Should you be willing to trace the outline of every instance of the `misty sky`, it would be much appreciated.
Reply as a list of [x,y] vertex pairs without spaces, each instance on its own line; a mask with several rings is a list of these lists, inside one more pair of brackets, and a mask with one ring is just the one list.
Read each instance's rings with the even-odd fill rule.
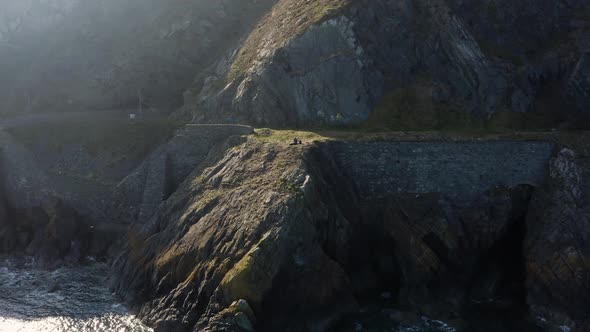
[[44,29],[57,22],[73,9],[78,0],[0,0],[0,40],[9,41],[24,32],[38,31]]

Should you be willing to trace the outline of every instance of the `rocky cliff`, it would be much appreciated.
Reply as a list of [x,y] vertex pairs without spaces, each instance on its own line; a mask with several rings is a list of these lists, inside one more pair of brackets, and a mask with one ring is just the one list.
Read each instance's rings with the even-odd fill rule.
[[575,138],[571,142],[560,149],[550,162],[548,183],[534,194],[527,220],[527,228],[530,234],[525,243],[524,252],[526,259],[528,293],[529,301],[539,313],[567,314],[574,319],[588,319],[588,298],[579,294],[587,294],[590,289],[590,271],[588,263],[588,257],[590,253],[589,237],[590,221],[590,197],[588,193],[590,182],[588,140]]
[[[264,131],[239,145],[206,161],[206,167],[198,167],[147,223],[138,223],[130,233],[127,247],[114,263],[116,274],[114,285],[118,293],[138,310],[139,316],[159,331],[253,331],[321,331],[339,326],[341,318],[381,299],[381,305],[412,308],[437,319],[453,319],[457,327],[467,329],[526,329],[528,308],[535,309],[527,324],[559,324],[578,329],[588,315],[583,296],[575,306],[548,299],[578,291],[537,277],[534,266],[548,266],[536,260],[553,257],[539,252],[545,250],[558,254],[540,241],[548,230],[542,215],[554,213],[550,205],[536,202],[546,195],[561,195],[552,185],[558,163],[564,152],[554,155],[554,143],[518,141],[480,142],[321,142],[290,147],[264,135]],[[580,262],[587,258],[587,241],[557,236],[555,246],[579,248]],[[450,168],[467,163],[475,167],[456,168],[461,172],[441,178],[437,170]],[[577,264],[580,282],[588,283],[587,267]],[[503,319],[480,316],[490,309]],[[578,222],[585,222],[585,213],[574,211]],[[574,278],[563,269],[563,278]],[[583,184],[576,193],[587,192]],[[551,303],[549,309],[543,306],[544,301]]]
[[[443,320],[464,331],[588,330],[590,305],[583,295],[590,291],[588,133],[541,133],[482,138],[397,133],[371,139],[365,131],[319,134],[252,129],[235,123],[276,127],[321,127],[366,125],[371,129],[493,128],[497,124],[515,128],[555,128],[562,125],[588,127],[589,84],[590,8],[586,0],[541,1],[383,0],[321,0],[70,1],[66,10],[30,29],[0,20],[0,45],[0,113],[120,109],[175,111],[171,119],[195,123],[181,126],[163,119],[130,121],[121,118],[98,121],[98,117],[52,123],[2,120],[0,134],[0,253],[34,254],[50,261],[81,261],[87,256],[113,257],[113,289],[156,331],[358,331],[358,320],[376,321],[388,328],[398,328],[408,312],[417,321]],[[305,145],[287,142],[304,134]],[[111,250],[120,239],[122,250]]]
[[422,128],[440,126],[458,113],[477,114],[485,118],[493,114],[533,112],[539,117],[533,125],[553,126],[576,109],[571,96],[576,94],[581,109],[587,108],[585,92],[586,87],[583,52],[589,48],[587,5],[584,1],[529,1],[516,4],[509,1],[470,2],[433,0],[411,1],[349,1],[339,0],[305,1],[283,0],[278,2],[239,48],[218,62],[204,82],[187,91],[185,105],[192,113],[195,121],[249,123],[278,126],[307,125],[338,125],[363,122],[376,112],[377,121],[396,126],[411,126],[413,117]]
[[401,1],[337,0],[192,1],[178,0],[164,3],[132,0],[124,2],[103,0],[90,3],[73,1],[48,26],[12,34],[11,47],[0,48],[0,71],[3,77],[2,112],[123,108],[145,107],[166,111],[178,109],[175,116],[196,122],[219,123],[227,122],[279,126],[310,126],[359,124],[368,121],[375,126],[418,129],[426,127],[473,126],[471,118],[478,120],[494,118],[502,125],[551,128],[588,109],[587,52],[590,46],[589,7],[584,0],[511,2],[507,0],[482,1],[440,0]]

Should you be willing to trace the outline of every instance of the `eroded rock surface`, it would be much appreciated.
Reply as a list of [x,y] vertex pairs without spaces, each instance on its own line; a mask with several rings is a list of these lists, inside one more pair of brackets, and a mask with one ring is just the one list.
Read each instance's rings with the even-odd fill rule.
[[270,14],[263,19],[237,51],[229,53],[198,80],[185,96],[184,112],[192,112],[194,121],[209,122],[235,122],[277,126],[308,125],[338,125],[363,122],[380,106],[387,108],[387,112],[404,112],[404,104],[411,103],[411,112],[426,119],[442,112],[465,112],[487,117],[499,112],[536,112],[547,118],[547,126],[565,116],[564,111],[576,113],[570,95],[570,76],[574,73],[573,85],[582,107],[587,109],[584,53],[590,45],[587,18],[588,5],[583,1],[552,2],[548,1],[531,1],[515,4],[509,1],[476,2],[427,0],[417,1],[362,1],[326,0],[311,2],[284,0],[277,2]]
[[549,316],[556,313],[557,320],[563,320],[563,315],[578,320],[588,320],[589,305],[587,294],[590,289],[590,268],[588,264],[590,255],[590,179],[588,157],[588,142],[580,140],[580,144],[561,148],[550,163],[550,175],[547,185],[535,193],[527,220],[527,235],[525,246],[527,269],[528,301],[540,314]]
[[[463,162],[463,158],[488,158],[490,153],[498,157],[495,170],[505,175],[491,178],[490,183],[467,190],[457,185],[457,191],[470,198],[434,189],[420,191],[421,177],[398,177],[401,165],[388,169],[386,164],[392,149],[404,150],[413,144],[400,142],[345,143],[365,147],[355,154],[353,148],[343,149],[341,141],[290,146],[269,142],[259,135],[206,161],[207,167],[198,167],[148,221],[137,224],[129,233],[128,246],[115,262],[114,289],[138,310],[140,317],[158,330],[230,331],[323,330],[333,327],[344,314],[357,312],[362,304],[387,294],[391,301],[436,317],[467,315],[491,307],[504,314],[506,319],[490,321],[488,328],[509,329],[526,325],[510,325],[511,320],[525,320],[529,304],[535,309],[538,302],[531,267],[549,256],[531,251],[546,226],[533,215],[551,213],[551,205],[544,204],[531,213],[529,203],[534,207],[547,189],[537,192],[535,188],[553,188],[558,156],[550,162],[553,144],[530,142],[484,142],[479,146],[462,143],[424,143],[419,153],[430,163],[406,164],[406,171],[427,168],[451,167],[448,163]],[[572,327],[582,324],[586,304],[579,302],[577,315],[559,302],[551,303],[569,319],[554,322]],[[535,156],[520,160],[541,172],[520,173],[502,169],[514,154]],[[413,185],[400,192],[390,190],[367,178],[377,173],[385,184],[387,175]],[[455,150],[457,157],[444,161],[427,151],[432,147]],[[364,176],[354,165],[365,165],[370,159],[378,169]],[[343,163],[337,151],[349,151],[350,163]],[[380,195],[367,191],[363,184],[374,183]],[[478,175],[479,167],[463,169]],[[467,328],[478,328],[471,322],[465,322]],[[469,181],[469,176],[463,175],[461,181]],[[501,148],[510,143],[513,149]],[[570,245],[570,239],[560,238]]]

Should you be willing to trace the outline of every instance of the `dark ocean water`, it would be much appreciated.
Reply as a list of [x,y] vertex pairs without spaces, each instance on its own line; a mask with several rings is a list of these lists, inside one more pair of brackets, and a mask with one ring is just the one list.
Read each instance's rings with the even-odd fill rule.
[[97,263],[88,266],[76,267],[64,267],[51,271],[40,268],[31,260],[0,260],[0,332],[39,332],[82,331],[86,332],[105,331],[128,332],[143,332],[152,331],[131,315],[123,305],[119,304],[109,290],[107,280],[110,272],[107,264]]
[[[152,331],[132,315],[125,306],[119,303],[109,289],[108,284],[110,269],[106,264],[100,263],[74,267],[64,267],[51,271],[40,267],[31,259],[0,259],[0,332],[60,332],[65,331],[96,332],[100,331],[131,332],[145,332]],[[332,332],[355,332],[359,331],[372,332],[392,331],[397,332],[457,332],[465,329],[457,329],[454,323],[441,321],[422,316],[414,315],[413,319],[407,319],[396,310],[383,308],[345,318]],[[502,324],[497,327],[489,322],[502,320],[502,314],[493,319],[483,319],[477,328],[467,328],[468,331],[504,332],[509,331],[539,331],[522,325],[513,326]],[[562,327],[561,331],[567,332],[570,328]]]

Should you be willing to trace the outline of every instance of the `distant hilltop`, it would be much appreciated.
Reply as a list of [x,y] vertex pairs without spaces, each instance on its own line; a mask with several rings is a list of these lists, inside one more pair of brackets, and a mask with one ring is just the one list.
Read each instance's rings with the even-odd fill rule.
[[[473,126],[482,121],[508,127],[544,129],[584,125],[578,118],[589,109],[588,52],[590,45],[590,6],[584,0],[571,0],[566,2],[497,0],[493,1],[427,0],[407,1],[365,0],[259,0],[255,1],[231,0],[222,2],[178,0],[165,1],[146,0],[79,2],[75,0],[52,2],[53,6],[32,7],[38,11],[26,11],[27,1],[8,0],[2,11],[13,10],[11,23],[2,18],[1,42],[11,47],[0,47],[0,112],[8,113],[135,108],[146,105],[184,120],[202,123],[242,123],[259,126],[344,126],[367,124],[373,127],[412,129]],[[43,22],[34,24],[17,24],[20,14],[25,22]],[[44,13],[47,19],[40,21],[34,18]]]

